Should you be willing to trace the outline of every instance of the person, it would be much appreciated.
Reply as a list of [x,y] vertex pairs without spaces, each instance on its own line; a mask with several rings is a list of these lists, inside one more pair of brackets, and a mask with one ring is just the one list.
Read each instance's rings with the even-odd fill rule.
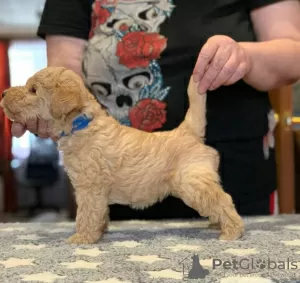
[[[296,82],[300,76],[300,3],[295,0],[219,0],[213,1],[185,0],[98,0],[94,1],[80,0],[48,0],[46,2],[37,34],[46,40],[48,66],[66,66],[81,75],[87,87],[108,112],[123,124],[149,132],[170,130],[178,126],[183,119],[188,106],[186,89],[191,73],[199,83],[199,93],[208,92],[206,142],[220,153],[220,175],[224,189],[232,196],[238,212],[242,215],[270,215],[270,199],[276,188],[276,171],[274,149],[268,138],[272,135],[274,124],[271,105],[268,96],[268,90]],[[174,218],[197,217],[197,213],[175,198],[169,197],[161,203],[141,211],[135,211],[120,205],[113,205],[111,209],[111,217],[116,219],[135,218]],[[31,120],[25,126],[15,122],[12,127],[13,136],[21,136],[26,129],[44,138],[49,136],[47,129],[48,121]]]

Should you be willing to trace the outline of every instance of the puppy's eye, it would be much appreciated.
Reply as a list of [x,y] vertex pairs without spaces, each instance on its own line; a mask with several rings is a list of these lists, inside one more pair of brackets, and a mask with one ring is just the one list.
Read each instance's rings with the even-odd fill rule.
[[31,93],[35,94],[36,92],[36,88],[34,87],[33,86],[30,90]]

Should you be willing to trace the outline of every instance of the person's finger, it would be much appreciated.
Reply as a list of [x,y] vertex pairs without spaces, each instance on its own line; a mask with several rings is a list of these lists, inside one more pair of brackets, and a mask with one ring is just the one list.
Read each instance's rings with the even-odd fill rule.
[[19,138],[19,137],[23,136],[26,131],[26,128],[22,124],[17,122],[13,122],[11,129],[11,132],[12,136]]
[[199,92],[202,93],[206,92],[220,72],[226,64],[229,59],[231,55],[232,51],[230,48],[226,47],[224,48],[219,48],[204,74],[203,76],[199,82]]
[[50,138],[51,137],[53,136],[53,128],[54,122],[52,121],[48,121],[47,126],[47,132]]
[[50,137],[54,142],[58,141],[59,139],[59,137],[55,135],[51,134]]
[[239,65],[239,62],[237,57],[235,56],[231,56],[227,62],[223,67],[214,80],[211,84],[208,89],[211,91],[214,90],[223,85],[231,78],[237,69]]
[[231,85],[242,79],[245,75],[247,67],[246,69],[246,62],[245,64],[244,62],[240,64],[234,73],[223,85],[227,86],[230,85]]
[[197,82],[201,81],[202,78],[211,61],[214,57],[219,47],[219,45],[215,42],[210,42],[208,41],[202,48],[198,56],[197,60],[193,73],[195,82]]
[[26,126],[29,132],[30,131],[32,133],[37,134],[38,130],[38,122],[36,118],[32,118],[28,120],[27,119]]
[[47,126],[47,132],[49,137],[55,142],[59,140],[59,136],[53,133],[53,121],[48,121]]
[[47,138],[49,137],[48,130],[47,132],[48,125],[47,121],[43,120],[38,120],[38,133],[39,137],[43,138]]

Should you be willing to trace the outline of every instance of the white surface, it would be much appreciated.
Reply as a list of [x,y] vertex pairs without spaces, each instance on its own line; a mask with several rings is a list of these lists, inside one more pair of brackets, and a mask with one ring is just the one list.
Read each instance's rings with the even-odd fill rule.
[[44,6],[45,0],[0,0],[0,38],[12,38],[31,37],[35,37],[37,28],[40,20],[40,16]]

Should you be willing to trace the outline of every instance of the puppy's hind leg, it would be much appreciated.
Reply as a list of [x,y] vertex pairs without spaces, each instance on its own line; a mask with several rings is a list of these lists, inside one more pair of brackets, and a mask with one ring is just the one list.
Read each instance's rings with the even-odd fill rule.
[[218,176],[216,172],[208,170],[197,170],[196,165],[195,167],[185,168],[184,172],[181,173],[179,186],[175,194],[180,197],[185,203],[185,204],[198,211],[201,216],[205,217],[209,217],[214,224],[219,223],[221,232],[220,240],[235,240],[241,237],[244,232],[244,225],[242,219],[238,214],[235,208],[231,197],[223,190],[218,181]]
[[212,211],[218,221],[216,223],[212,223],[211,227],[215,229],[221,229],[222,233],[219,240],[235,240],[239,238],[243,235],[244,231],[244,224],[242,218],[238,214],[233,203],[231,196],[223,191],[223,189],[218,183],[214,182],[210,186],[210,190],[214,190],[218,193],[216,196],[218,203]]

